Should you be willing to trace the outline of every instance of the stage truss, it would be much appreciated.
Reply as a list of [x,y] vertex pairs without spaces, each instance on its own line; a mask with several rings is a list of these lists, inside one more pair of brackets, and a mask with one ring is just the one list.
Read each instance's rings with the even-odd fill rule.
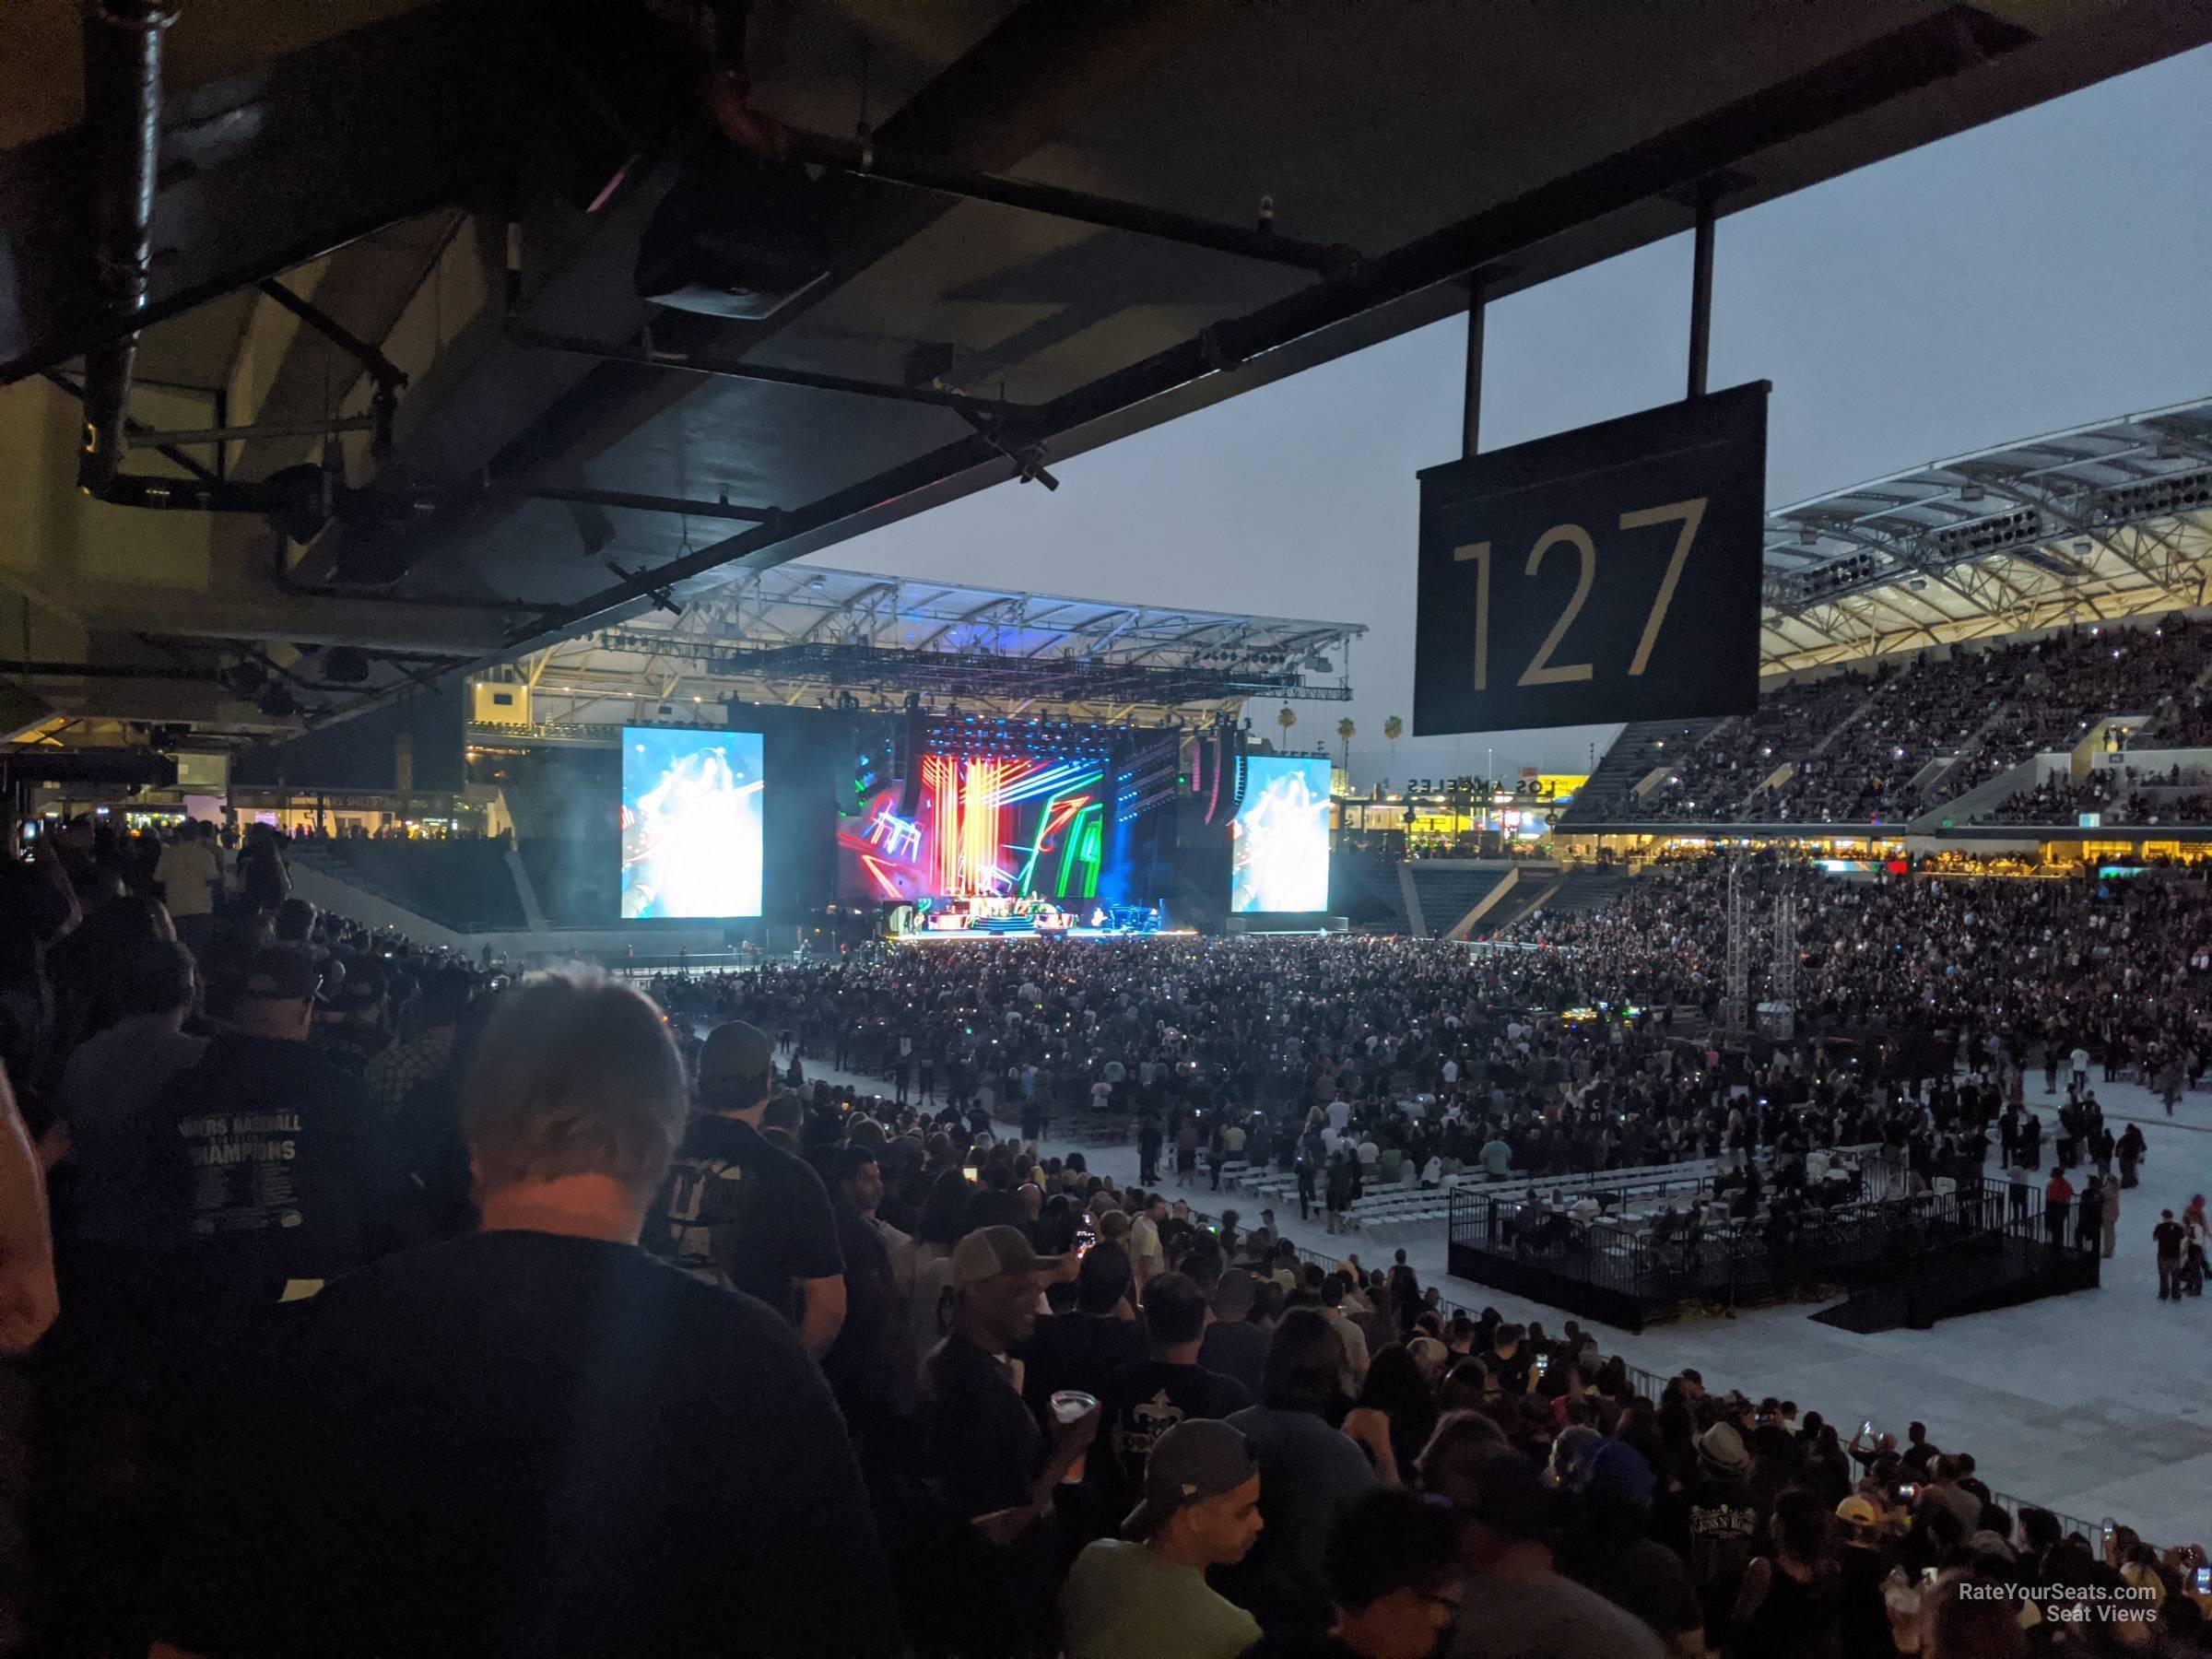
[[663,609],[530,654],[488,676],[529,685],[534,724],[550,731],[687,715],[697,705],[731,701],[797,703],[818,700],[894,713],[917,695],[931,711],[1134,725],[1182,724],[1239,712],[1248,700],[1348,701],[1348,652],[1362,625],[1127,605],[793,564],[747,573],[674,614]]
[[1770,513],[1766,526],[1762,670],[1771,674],[1948,643],[2212,604],[2212,398],[2001,446],[1816,498]]

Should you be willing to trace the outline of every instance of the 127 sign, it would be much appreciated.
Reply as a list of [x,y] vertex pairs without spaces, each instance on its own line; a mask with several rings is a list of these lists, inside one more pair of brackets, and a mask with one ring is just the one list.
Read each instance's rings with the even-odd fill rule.
[[1749,712],[1757,702],[1768,383],[1762,382],[1423,471],[1413,713],[1416,735]]

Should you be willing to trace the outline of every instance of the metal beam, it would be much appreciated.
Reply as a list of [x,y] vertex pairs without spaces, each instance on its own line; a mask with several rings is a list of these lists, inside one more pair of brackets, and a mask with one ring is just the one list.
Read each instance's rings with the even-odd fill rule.
[[1256,229],[1218,223],[1170,210],[973,170],[933,158],[878,146],[871,139],[840,139],[809,133],[792,133],[787,153],[799,160],[970,200],[998,205],[1333,276],[1358,267],[1358,251],[1280,235],[1273,231],[1271,210]]
[[511,344],[658,370],[866,397],[946,409],[985,423],[1020,418],[1027,408],[947,391],[768,365],[705,353],[618,346],[542,331],[511,320],[504,331]]
[[611,507],[665,514],[757,524],[771,524],[780,516],[776,509],[737,506],[724,502],[706,502],[686,499],[588,488],[528,485],[512,491],[528,499]]
[[271,276],[255,285],[260,292],[314,329],[356,360],[377,387],[395,390],[406,386],[409,379],[378,347],[359,338],[325,312]]
[[85,136],[76,129],[22,146],[7,159],[12,222],[41,226],[41,234],[15,247],[15,305],[0,323],[0,385],[48,368],[453,201],[498,175],[532,139],[531,115],[558,121],[562,101],[533,86],[529,74],[486,75],[486,64],[528,66],[500,11],[460,0],[440,0],[308,45],[259,73],[227,77],[168,95],[156,216],[161,227],[162,256],[153,265],[144,308],[128,316],[103,306],[86,275],[91,254],[89,218],[84,211]]

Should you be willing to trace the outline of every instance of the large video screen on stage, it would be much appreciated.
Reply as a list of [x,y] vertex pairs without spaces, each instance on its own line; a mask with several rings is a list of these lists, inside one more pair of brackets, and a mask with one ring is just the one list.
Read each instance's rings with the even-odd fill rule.
[[854,901],[909,901],[981,896],[1088,900],[1097,897],[1106,830],[1105,764],[1102,759],[1024,759],[926,753],[921,759],[920,791],[913,817],[901,815],[901,789],[889,787],[868,797],[858,815],[840,825],[840,891]]
[[620,916],[625,920],[752,918],[762,914],[764,771],[763,739],[760,733],[626,726],[622,745],[620,832]]
[[1327,907],[1329,866],[1328,829],[1330,764],[1326,758],[1252,756],[1246,759],[1246,784],[1241,806],[1232,823],[1231,912],[1319,912]]

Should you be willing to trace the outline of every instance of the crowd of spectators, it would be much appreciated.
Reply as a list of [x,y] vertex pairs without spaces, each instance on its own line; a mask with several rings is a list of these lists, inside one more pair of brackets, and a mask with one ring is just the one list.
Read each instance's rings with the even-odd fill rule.
[[[1870,670],[1784,683],[1762,697],[1759,712],[1721,726],[1678,763],[1665,782],[1621,816],[1664,821],[1897,824],[1964,794],[2036,753],[2072,748],[2100,718],[2125,713],[2153,713],[2164,742],[2189,742],[2182,700],[2206,663],[2206,626],[2177,612],[2139,626],[2079,626],[2032,640],[1951,647],[1902,661],[1878,660]],[[1786,763],[1791,773],[1771,788],[1759,785]]]
[[1785,682],[1761,696],[1756,712],[1726,724],[1680,758],[1663,784],[1641,800],[1637,818],[1718,821],[1741,818],[1752,793],[1783,764],[1805,765],[1814,750],[1870,696],[1871,682],[1863,676],[1846,672],[1819,678]]
[[2117,783],[2112,771],[2094,769],[2078,781],[2061,774],[2007,796],[1973,817],[1974,823],[2075,826],[2083,813],[2100,813],[2112,799]]
[[2212,782],[2199,768],[2185,769],[2175,763],[2165,772],[2132,771],[2126,776],[2129,791],[2125,800],[2112,804],[2104,814],[2104,823],[2134,826],[2195,825],[2212,822]]
[[[1311,1263],[1272,1226],[1191,1213],[1202,1158],[1324,1162],[1329,1182],[1423,1178],[1447,1156],[1564,1167],[1928,1124],[1962,1131],[2019,1084],[2015,1040],[2061,1030],[2121,1063],[2190,1030],[2212,961],[2179,885],[1806,888],[1807,987],[1906,1040],[1854,1071],[1817,1047],[1771,1063],[1759,1112],[1729,1105],[1727,1062],[1621,1003],[1649,990],[1694,1008],[1710,984],[1713,867],[1688,866],[1636,883],[1621,913],[1574,919],[1544,948],[1474,956],[1445,943],[1311,939],[1000,944],[629,986],[582,968],[517,981],[325,915],[182,837],[165,846],[81,824],[1,868],[0,1059],[21,1096],[0,1103],[0,1337],[26,1390],[0,1418],[19,1520],[0,1550],[0,1637],[60,1654],[1056,1654],[1084,1659],[1277,1656],[2001,1655],[2199,1644],[2192,1559],[2000,1508],[1967,1458],[1706,1391],[1687,1372],[1653,1400],[1590,1337],[1448,1310],[1410,1267]],[[1152,1168],[1130,1189],[1038,1146],[1047,1113],[1129,1122]],[[2005,972],[2034,978],[2023,1027],[1980,1000]],[[883,1091],[806,1077],[810,1057],[884,1076]],[[2125,983],[2129,1012],[2091,1021],[2097,994]],[[1806,878],[1778,864],[1757,873],[1768,893]]]
[[2212,691],[2200,691],[2176,700],[2149,730],[2149,735],[2160,747],[2185,748],[2212,747]]

